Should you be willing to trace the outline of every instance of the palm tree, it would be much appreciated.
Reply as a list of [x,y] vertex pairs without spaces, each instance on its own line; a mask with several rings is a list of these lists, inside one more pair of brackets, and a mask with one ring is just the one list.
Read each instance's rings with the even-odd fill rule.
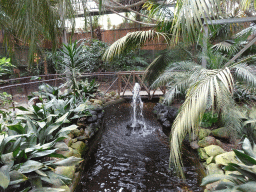
[[[183,176],[181,156],[181,148],[182,142],[187,134],[191,134],[197,129],[205,111],[209,109],[219,112],[224,120],[227,127],[235,131],[229,131],[235,133],[241,129],[240,119],[238,118],[239,112],[236,108],[236,105],[232,97],[234,91],[235,79],[242,81],[249,86],[255,86],[256,82],[256,78],[252,72],[251,68],[246,64],[246,60],[252,57],[232,63],[227,63],[228,59],[218,54],[208,54],[208,69],[204,68],[195,62],[193,58],[189,61],[172,63],[167,54],[157,57],[147,69],[147,74],[157,74],[157,70],[161,72],[170,64],[169,68],[151,85],[154,87],[165,85],[169,85],[169,90],[166,95],[166,99],[170,104],[176,94],[185,93],[185,100],[172,126],[170,145],[171,145],[170,154],[170,160],[178,169],[179,173]],[[177,43],[181,38],[186,42],[193,42],[198,38],[203,25],[202,18],[218,18],[220,13],[224,13],[227,7],[236,7],[228,1],[222,1],[216,0],[204,1],[178,0],[176,6],[174,14],[171,23],[164,21],[158,25],[164,26],[169,33],[157,32],[153,30],[147,31],[140,31],[128,34],[111,45],[105,53],[103,58],[109,60],[125,51],[142,46],[148,41],[161,36],[170,44],[174,42]],[[246,1],[242,1],[244,6]],[[218,45],[219,50],[222,47]],[[159,75],[154,75],[155,78]]]

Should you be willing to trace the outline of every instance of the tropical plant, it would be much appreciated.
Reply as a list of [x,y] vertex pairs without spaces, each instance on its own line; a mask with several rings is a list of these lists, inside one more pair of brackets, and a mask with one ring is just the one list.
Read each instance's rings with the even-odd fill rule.
[[1,18],[0,21],[0,25],[4,35],[4,43],[8,46],[8,50],[9,54],[13,55],[13,51],[16,44],[20,45],[20,44],[24,45],[28,44],[29,46],[28,56],[30,64],[34,63],[35,52],[43,53],[41,48],[42,40],[51,40],[53,50],[57,49],[58,43],[58,38],[60,31],[60,26],[62,26],[65,18],[71,19],[72,24],[74,12],[73,10],[72,1],[68,0],[59,0],[55,1],[41,0],[30,1],[22,0],[1,0],[0,2],[1,6],[0,11]]
[[256,173],[255,169],[256,161],[256,147],[254,143],[252,145],[249,140],[250,139],[245,138],[243,142],[242,149],[244,150],[234,150],[236,156],[239,161],[239,163],[228,163],[228,165],[224,167],[225,172],[226,171],[231,171],[231,174],[225,175],[210,175],[204,178],[203,177],[202,184],[200,185],[204,186],[211,183],[219,181],[218,185],[217,186],[214,191],[255,191],[256,181]]
[[66,82],[66,86],[68,87],[72,87],[74,93],[75,88],[76,90],[77,88],[77,78],[79,78],[81,70],[85,67],[85,62],[87,58],[86,57],[84,53],[84,44],[82,43],[79,44],[79,42],[75,42],[66,45],[64,44],[61,50],[60,49],[61,54],[59,58],[59,63],[61,67],[61,73],[66,75],[67,80]]
[[[232,97],[234,92],[234,79],[248,86],[255,86],[256,78],[252,72],[252,70],[245,62],[252,57],[252,56],[234,63],[227,65],[228,59],[222,53],[214,51],[209,47],[207,55],[207,69],[196,63],[201,61],[189,53],[186,54],[191,55],[191,60],[174,62],[169,59],[168,54],[164,54],[157,57],[146,70],[148,74],[153,74],[154,83],[152,84],[152,88],[156,88],[160,86],[167,86],[169,90],[165,98],[166,102],[170,104],[177,95],[185,95],[185,100],[173,124],[172,128],[170,145],[172,146],[169,160],[177,166],[182,176],[183,173],[181,169],[182,165],[180,153],[181,145],[183,140],[187,134],[195,131],[198,127],[206,110],[212,110],[217,113],[221,113],[220,117],[228,128],[234,139],[236,137],[236,133],[241,133],[242,126],[239,117],[241,116],[239,110],[236,109],[236,105]],[[120,54],[124,51],[143,45],[146,41],[155,37],[156,36],[162,34],[168,40],[170,39],[162,33],[151,32],[147,31],[148,32],[136,32],[128,34],[111,45],[104,55],[106,59],[111,59],[116,55]],[[161,71],[164,71],[159,77],[157,75],[161,74]]]
[[0,106],[1,108],[5,108],[6,104],[8,106],[10,103],[11,105],[12,99],[11,100],[12,96],[9,94],[5,92],[1,92],[3,93],[0,93]]
[[11,68],[16,67],[10,63],[10,58],[7,59],[6,57],[2,57],[4,58],[0,59],[0,76],[7,74],[10,74],[12,72]]

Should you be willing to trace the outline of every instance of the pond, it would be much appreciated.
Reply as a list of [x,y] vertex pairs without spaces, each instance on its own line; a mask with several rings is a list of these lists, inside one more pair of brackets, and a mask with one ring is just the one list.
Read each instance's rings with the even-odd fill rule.
[[75,191],[91,192],[96,191],[106,192],[111,191],[125,192],[128,191],[175,191],[202,191],[200,184],[199,171],[197,167],[185,162],[185,170],[187,179],[185,183],[175,175],[175,171],[173,167],[169,167],[169,156],[168,137],[162,132],[162,128],[152,113],[155,103],[146,102],[144,105],[143,113],[146,127],[131,132],[126,126],[131,122],[132,110],[131,103],[125,103],[111,106],[105,109],[105,115],[104,119],[105,129],[96,151],[92,156],[89,164],[87,164],[82,174],[80,183]]

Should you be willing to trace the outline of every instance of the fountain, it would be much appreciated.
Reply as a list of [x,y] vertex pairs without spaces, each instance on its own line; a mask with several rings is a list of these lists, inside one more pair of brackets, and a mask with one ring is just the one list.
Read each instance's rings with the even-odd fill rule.
[[131,135],[131,133],[137,133],[143,130],[144,129],[146,129],[146,125],[144,120],[143,111],[143,103],[140,96],[140,91],[141,87],[140,87],[139,83],[135,83],[133,91],[133,97],[131,107],[132,105],[132,109],[133,107],[132,114],[133,112],[131,121],[127,126],[127,130],[129,131],[125,134],[127,135]]

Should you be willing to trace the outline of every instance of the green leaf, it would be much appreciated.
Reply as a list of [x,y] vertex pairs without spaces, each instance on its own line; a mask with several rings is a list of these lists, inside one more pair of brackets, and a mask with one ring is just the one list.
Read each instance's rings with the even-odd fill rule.
[[29,111],[29,110],[22,106],[20,106],[16,107],[16,108],[22,111]]
[[242,147],[245,153],[250,156],[254,158],[256,158],[256,155],[253,150],[250,142],[248,138],[245,138],[243,142],[243,143]]
[[9,165],[13,164],[14,159],[13,154],[13,152],[9,152],[11,153],[3,154],[1,156],[1,160],[4,164]]
[[8,125],[7,127],[11,130],[13,130],[20,134],[25,134],[25,129],[22,125],[18,124],[14,125]]
[[10,180],[13,181],[21,179],[25,181],[28,179],[25,175],[15,170],[14,170],[10,172]]
[[35,170],[36,173],[41,176],[47,177],[47,176],[43,171],[39,170]]
[[44,165],[41,163],[37,161],[31,160],[26,161],[21,167],[20,166],[19,172],[24,173],[29,173],[42,168]]
[[61,117],[58,119],[57,119],[55,123],[61,122],[65,121],[67,117],[69,114],[69,112],[66,113]]
[[42,78],[37,76],[32,76],[30,80],[40,80]]
[[0,168],[0,186],[4,188],[5,189],[7,188],[10,182],[9,169],[7,165],[3,166]]
[[254,181],[250,181],[250,182],[243,184],[240,185],[236,187],[237,190],[243,192],[255,192],[256,190],[256,182]]
[[68,158],[57,162],[55,163],[54,164],[54,165],[59,166],[71,166],[76,165],[83,161],[83,159],[81,158],[79,158],[72,156]]
[[57,188],[43,187],[39,188],[35,188],[30,191],[31,192],[65,192],[66,190],[65,189]]
[[57,149],[52,149],[54,150],[46,150],[38,152],[34,152],[30,158],[33,159],[31,158],[44,157],[54,153]]
[[238,159],[246,165],[251,166],[256,165],[256,160],[251,157],[250,156],[243,153],[237,150],[233,150],[238,158],[240,158]]
[[229,175],[214,174],[213,175],[209,175],[203,178],[201,185],[202,186],[204,186],[211,183],[224,179],[232,180],[232,177],[228,176]]

